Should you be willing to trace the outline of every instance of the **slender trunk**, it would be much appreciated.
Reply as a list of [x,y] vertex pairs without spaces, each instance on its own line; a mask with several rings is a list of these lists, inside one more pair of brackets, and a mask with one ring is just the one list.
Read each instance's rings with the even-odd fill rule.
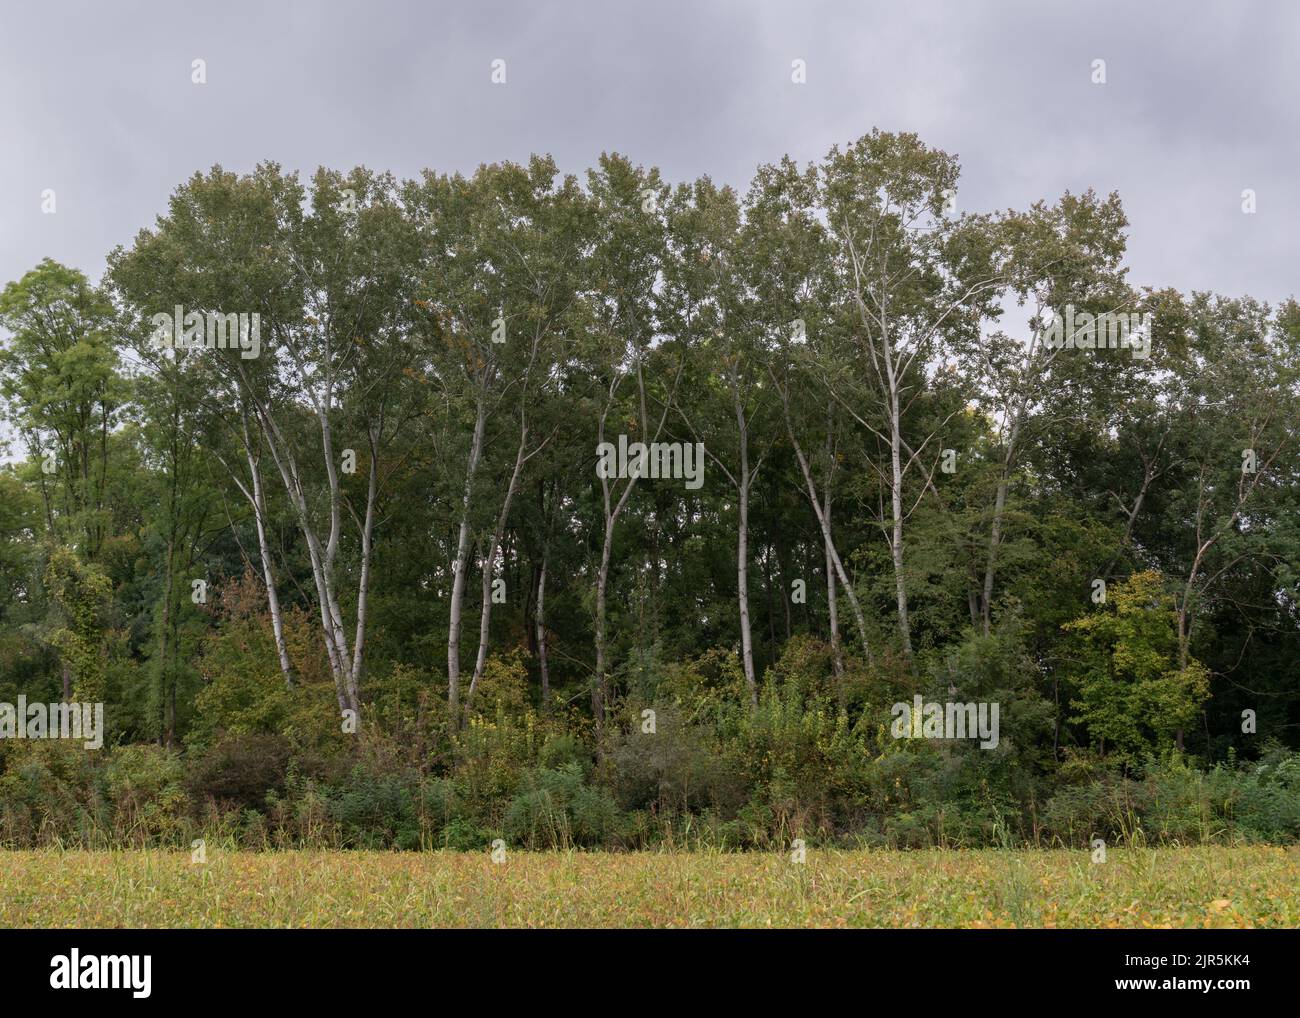
[[482,590],[482,601],[479,638],[475,667],[466,698],[467,705],[472,702],[475,691],[485,669],[490,636],[490,623],[492,606],[491,589],[497,556],[503,537],[513,499],[517,491],[524,462],[528,431],[526,426],[521,428],[520,440],[516,460],[493,536],[483,567]]
[[[341,711],[355,709],[350,700],[350,685],[347,674],[349,666],[346,649],[339,646],[339,632],[334,623],[331,602],[330,584],[325,572],[325,563],[317,537],[309,525],[304,524],[303,528],[317,591],[323,636],[336,690],[336,697]],[[305,520],[305,514],[299,517]]]
[[[834,672],[839,696],[843,700],[843,683],[844,665],[838,617],[837,587],[829,542],[823,540],[830,637]],[[833,405],[828,408],[827,457],[827,471],[823,494],[823,513],[829,532],[832,524],[832,491],[835,468],[834,429],[834,412]]]
[[291,442],[286,438],[270,408],[250,382],[240,363],[234,364],[246,397],[252,402],[258,423],[283,483],[308,550],[319,603],[322,631],[340,710],[355,710],[358,706],[360,659],[350,651],[338,594],[335,568],[341,535],[343,499],[339,477],[339,468],[334,455],[330,413],[333,408],[334,384],[332,376],[326,376],[324,397],[320,396],[302,374],[300,365],[299,378],[313,405],[320,432],[321,450],[328,483],[329,531],[323,543],[313,521],[306,489]]
[[[602,740],[609,691],[606,658],[607,593],[615,525],[630,497],[640,475],[634,472],[627,480],[622,493],[615,502],[611,498],[609,478],[602,476],[602,506],[604,525],[601,560],[597,580],[595,639],[596,647],[596,664],[591,693],[598,756],[603,753]],[[640,408],[640,433],[647,444],[656,440],[662,429],[676,392],[676,381],[666,403],[653,435],[649,428],[646,406],[645,386],[641,363],[638,359],[636,371]],[[597,435],[599,443],[604,443],[606,420],[612,406],[618,382],[616,378],[609,391],[609,398],[599,419]]]
[[738,431],[739,453],[740,458],[737,554],[738,593],[743,669],[752,704],[757,707],[758,693],[753,654],[748,585],[749,496],[752,481],[748,452],[748,425],[739,395],[733,390],[734,404]]
[[327,607],[326,624],[332,630],[340,664],[341,678],[349,708],[355,711],[359,708],[357,680],[353,670],[335,579],[334,568],[341,535],[341,518],[342,506],[339,476],[332,443],[332,429],[328,413],[329,396],[324,407],[317,406],[317,417],[321,433],[322,450],[329,491],[329,513],[330,527],[326,545],[322,553],[322,577]]
[[168,684],[165,747],[172,750],[175,746],[176,722],[176,676],[173,670]]
[[996,562],[1002,533],[1002,527],[1012,467],[1015,456],[1024,408],[1023,400],[1016,411],[1008,432],[1006,449],[999,477],[990,529],[989,545],[981,595],[979,600],[980,616],[983,634],[987,637],[991,630],[991,604],[994,588]]
[[[171,625],[170,644],[171,660],[168,672],[169,678],[167,693],[168,706],[166,722],[166,747],[170,749],[175,748],[176,742],[177,711],[176,705],[178,678],[182,670],[180,658],[181,649],[180,640],[180,613],[174,610],[171,613]],[[187,554],[187,563],[192,565],[195,555],[195,548],[191,545]]]
[[891,493],[892,527],[890,543],[895,579],[898,625],[904,657],[910,663],[912,656],[908,602],[904,571],[902,491],[901,438],[900,415],[897,390],[891,379],[891,401],[890,406],[891,428]]
[[[359,706],[359,688],[364,668],[364,648],[368,610],[368,595],[373,547],[373,532],[378,490],[378,438],[375,430],[368,430],[370,458],[368,477],[366,511],[360,534],[361,546],[360,574],[358,584],[355,631],[350,691],[354,707]],[[383,429],[382,416],[377,429]]]
[[607,515],[602,550],[602,555],[597,578],[596,619],[595,643],[596,647],[596,659],[592,693],[592,707],[598,733],[602,732],[605,718],[605,706],[607,698],[606,677],[606,636],[607,590],[615,517]]
[[1060,682],[1059,673],[1053,671],[1053,700],[1054,704],[1053,721],[1053,758],[1059,761],[1060,755],[1059,748],[1061,724],[1060,699]]
[[801,468],[804,472],[810,501],[814,508],[822,533],[825,549],[829,552],[832,564],[849,602],[866,656],[870,662],[872,655],[866,633],[865,619],[855,591],[848,577],[832,538],[828,520],[823,515],[817,497],[815,488],[805,462],[801,462]]
[[[277,424],[265,407],[257,403],[258,414],[264,428],[271,453],[285,487],[307,547],[315,585],[317,590],[323,635],[340,710],[356,709],[350,701],[350,679],[351,664],[334,589],[333,572],[334,552],[337,546],[337,530],[332,524],[328,548],[323,548],[312,523],[297,463]],[[335,476],[330,463],[330,475]]]
[[996,561],[1001,535],[1002,522],[1008,487],[1008,478],[1005,471],[999,479],[995,499],[993,517],[991,523],[989,545],[980,603],[980,612],[983,636],[989,636],[991,628],[991,602],[993,594]]
[[1122,548],[1127,548],[1132,539],[1132,535],[1136,520],[1139,516],[1144,499],[1152,478],[1149,474],[1144,478],[1144,482],[1135,500],[1132,512],[1128,514],[1125,531],[1121,543]]
[[356,695],[356,685],[351,666],[351,657],[345,632],[341,609],[338,599],[332,556],[328,559],[329,565],[324,575],[329,611],[328,617],[333,629],[335,642],[338,650],[342,675],[350,706],[354,711],[357,707]]
[[[179,614],[173,611],[171,618],[171,661],[168,673],[170,677],[167,689],[167,708],[165,746],[170,749],[175,748],[176,740],[176,713],[177,679],[181,669],[180,661]],[[192,552],[190,558],[191,563],[193,559]]]
[[167,567],[165,583],[163,611],[159,634],[159,647],[157,660],[159,672],[159,702],[160,716],[159,745],[167,745],[167,726],[164,707],[168,685],[168,676],[170,669],[168,640],[170,635],[170,628],[174,579],[174,519],[172,526],[173,535],[169,538],[167,548]]
[[[1162,471],[1155,469],[1155,459],[1144,461],[1144,472],[1143,481],[1136,496],[1131,510],[1124,507],[1122,501],[1120,505],[1126,516],[1125,530],[1116,552],[1103,571],[1102,576],[1108,580],[1113,570],[1125,551],[1131,544],[1133,532],[1147,493],[1154,480]],[[1163,437],[1156,450],[1157,457],[1164,440]]]
[[823,512],[807,460],[798,441],[795,437],[789,417],[789,409],[787,403],[785,407],[786,426],[805,484],[808,497],[818,521],[825,546],[851,608],[865,655],[869,663],[875,663],[867,636],[864,616],[857,596],[843,566],[842,561],[834,544],[828,521]]
[[274,637],[281,671],[287,687],[293,688],[294,678],[284,633],[283,616],[273,570],[273,561],[268,536],[264,493],[258,460],[246,446],[246,453],[252,480],[252,499],[257,537]]
[[[1177,632],[1179,663],[1180,670],[1186,671],[1190,658],[1190,642],[1192,619],[1191,601],[1194,593],[1195,579],[1205,555],[1215,542],[1215,537],[1203,542],[1200,539],[1200,521],[1198,513],[1197,539],[1198,547],[1177,610]],[[1179,751],[1183,751],[1184,737],[1183,729],[1176,729],[1176,746]]]
[[450,717],[459,718],[460,700],[459,692],[460,672],[459,648],[462,622],[463,600],[470,539],[470,508],[473,483],[482,449],[486,415],[486,404],[484,395],[480,393],[475,424],[467,466],[456,557],[453,567],[453,581],[448,634],[448,700]]
[[541,566],[538,579],[535,624],[541,685],[541,695],[543,707],[549,706],[551,696],[545,624],[545,596],[548,559],[548,548],[544,543]]
[[332,560],[326,549],[322,548],[317,534],[311,523],[305,498],[300,488],[291,490],[291,497],[306,544],[316,589],[323,637],[330,663],[338,701],[341,711],[356,709],[350,700],[350,687],[349,676],[350,664],[346,641],[338,618],[333,589]]
[[[825,556],[829,624],[834,673],[838,685],[843,678],[844,666],[841,638],[839,628],[836,578],[832,558],[832,549],[829,542],[823,541]],[[825,493],[824,510],[829,525],[831,518],[831,504],[829,490]]]
[[746,459],[742,450],[742,482],[740,486],[738,541],[737,551],[738,561],[738,593],[744,675],[752,704],[757,705],[758,695],[753,655],[748,588],[748,533],[749,483]]

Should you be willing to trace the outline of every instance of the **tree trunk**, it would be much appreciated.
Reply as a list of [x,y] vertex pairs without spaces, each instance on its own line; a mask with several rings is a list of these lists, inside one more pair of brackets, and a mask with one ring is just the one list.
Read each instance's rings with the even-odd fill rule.
[[615,517],[607,515],[602,550],[602,555],[597,580],[596,617],[595,637],[596,653],[595,674],[593,678],[592,699],[592,708],[598,734],[602,732],[605,719],[605,706],[607,697],[606,678],[606,599]]
[[173,516],[172,533],[167,544],[167,571],[165,584],[163,612],[159,634],[158,666],[159,672],[159,702],[160,716],[159,745],[168,746],[169,735],[165,707],[167,697],[168,677],[170,670],[168,638],[170,634],[174,580],[174,532],[175,528]]
[[[827,588],[828,616],[834,673],[838,694],[843,704],[843,685],[844,665],[838,618],[837,590],[830,544],[823,540]],[[827,458],[827,472],[823,493],[823,513],[829,531],[832,523],[832,491],[835,468],[834,427],[834,412],[832,403],[827,415],[828,426],[826,454]]]
[[898,395],[891,376],[891,401],[890,405],[891,427],[891,493],[892,527],[890,545],[895,577],[898,626],[903,651],[906,661],[910,664],[912,657],[908,605],[904,569],[902,490],[903,482],[901,460],[901,427]]
[[359,707],[359,688],[364,668],[364,648],[368,610],[368,596],[373,545],[373,531],[378,491],[377,475],[378,447],[378,437],[376,431],[383,429],[382,415],[377,429],[368,431],[370,458],[367,487],[367,501],[364,521],[361,527],[361,560],[357,594],[356,623],[350,684],[351,698],[355,709]]
[[[331,530],[327,547],[323,548],[311,520],[306,497],[295,457],[270,412],[253,396],[273,459],[280,474],[306,544],[318,597],[323,637],[336,690],[336,697],[341,711],[356,709],[351,700],[351,662],[334,587],[333,566],[338,539],[337,510],[337,473],[332,463],[327,463],[331,486]],[[318,413],[322,429],[324,449],[331,450],[326,419]]]
[[734,405],[738,430],[739,455],[740,459],[737,554],[738,600],[741,635],[743,670],[752,705],[757,706],[758,694],[753,654],[748,585],[749,496],[752,481],[748,452],[748,425],[740,398],[733,388]]
[[[843,652],[838,620],[838,610],[836,580],[832,556],[832,548],[828,542],[823,541],[825,556],[829,625],[834,673],[838,685],[842,680],[844,672]],[[831,519],[831,504],[829,490],[824,495],[824,510],[828,525]]]
[[535,620],[538,655],[541,685],[541,695],[543,707],[549,706],[551,696],[545,625],[545,592],[546,588],[548,547],[544,544],[540,571],[538,581]]
[[[273,571],[272,556],[267,533],[265,502],[259,463],[246,444],[246,454],[250,470],[252,487],[251,493],[259,551],[263,569],[263,578],[267,590],[268,604],[280,668],[287,687],[292,688],[294,684],[294,677],[285,639],[282,612]],[[246,442],[248,437],[245,429]]]
[[526,457],[525,453],[527,442],[528,430],[525,425],[521,430],[516,460],[490,546],[483,566],[482,601],[479,640],[474,671],[466,698],[467,706],[472,700],[478,683],[484,673],[490,637],[491,602],[491,589],[498,550],[502,541],[513,499],[518,489],[520,476]]
[[757,706],[758,694],[753,654],[748,588],[748,534],[749,482],[746,458],[742,450],[742,482],[740,486],[738,541],[737,549],[738,563],[738,595],[744,675],[752,704]]
[[480,394],[476,416],[476,421],[467,465],[466,478],[458,537],[456,558],[453,567],[453,584],[450,609],[448,637],[448,695],[449,713],[452,718],[459,718],[460,700],[459,694],[460,668],[459,653],[465,580],[470,538],[470,521],[469,517],[473,483],[482,449],[486,415],[485,398]]
[[1002,527],[1011,474],[1024,410],[1023,399],[1016,411],[1008,432],[1007,447],[1000,472],[990,530],[989,546],[980,601],[980,613],[983,635],[988,636],[991,630],[991,604],[994,588],[996,562],[1001,540]]
[[996,559],[1000,542],[1002,521],[1008,487],[1008,478],[1005,471],[999,479],[995,499],[994,510],[991,524],[989,545],[980,603],[980,610],[983,635],[987,637],[991,629],[991,602],[993,594]]
[[874,662],[867,635],[864,617],[856,594],[848,578],[834,544],[828,521],[823,512],[807,460],[794,434],[789,417],[788,402],[785,406],[786,425],[806,487],[806,491],[820,527],[824,544],[853,612],[860,640],[869,664]]

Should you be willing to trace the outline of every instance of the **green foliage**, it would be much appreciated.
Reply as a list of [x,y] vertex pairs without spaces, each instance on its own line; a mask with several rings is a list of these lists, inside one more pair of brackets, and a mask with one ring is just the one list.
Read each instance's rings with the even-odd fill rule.
[[[953,214],[959,161],[910,134],[873,131],[803,167],[788,157],[758,168],[743,190],[704,178],[676,183],[613,152],[580,177],[542,156],[402,181],[362,167],[299,176],[267,162],[242,175],[217,166],[183,181],[149,227],[111,254],[105,286],[48,259],[0,290],[0,414],[18,459],[0,470],[0,702],[103,701],[106,746],[0,743],[0,837],[10,844],[182,844],[194,832],[248,847],[484,848],[497,836],[532,847],[785,847],[789,841],[905,846],[1084,843],[1092,836],[1145,841],[1296,840],[1300,539],[1295,423],[1300,417],[1300,308],[1209,294],[1131,289],[1124,264],[1127,222],[1120,197],[1087,191],[991,214]],[[1119,307],[1152,314],[1150,358],[1115,349],[1045,349],[1042,328],[1066,304],[1093,315]],[[892,737],[893,703],[999,704],[999,744]],[[185,313],[260,315],[261,350],[165,348],[151,323],[180,305]],[[600,441],[703,447],[701,477],[603,476],[592,467]],[[1090,605],[1089,584],[1105,578],[1107,602]]]
[[79,701],[102,702],[105,694],[106,640],[102,620],[112,588],[110,579],[95,566],[83,564],[70,549],[54,548],[49,556],[45,576],[45,585],[61,616],[47,636],[48,643],[61,655],[65,666],[71,673],[73,697]]
[[585,784],[582,767],[574,761],[555,769],[539,768],[526,774],[521,783],[522,790],[511,800],[505,818],[505,833],[512,842],[531,848],[565,849],[572,846],[601,847],[610,843],[620,820],[618,808],[608,792]]
[[1167,746],[1175,732],[1191,724],[1209,693],[1209,671],[1194,658],[1179,666],[1175,612],[1172,596],[1163,593],[1161,575],[1150,570],[1109,588],[1105,607],[1065,625],[1065,631],[1079,635],[1079,696],[1072,704],[1093,738],[1130,759]]

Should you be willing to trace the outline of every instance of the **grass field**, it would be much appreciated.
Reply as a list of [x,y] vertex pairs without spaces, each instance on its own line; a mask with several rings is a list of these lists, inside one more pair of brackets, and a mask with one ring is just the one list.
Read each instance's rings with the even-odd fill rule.
[[225,853],[209,849],[206,864],[191,864],[189,853],[0,851],[0,927],[483,926],[565,927],[818,926],[1235,927],[1300,926],[1300,851],[1291,848],[1110,849],[1106,863],[1093,864],[1087,851],[809,851],[802,866],[785,854],[511,854],[497,865],[485,853],[382,853],[348,852]]

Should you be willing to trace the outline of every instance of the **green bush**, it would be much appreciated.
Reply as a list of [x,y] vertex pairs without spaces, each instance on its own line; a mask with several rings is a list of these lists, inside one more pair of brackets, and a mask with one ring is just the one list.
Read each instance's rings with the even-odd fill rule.
[[606,790],[585,785],[581,765],[571,762],[556,769],[539,768],[526,775],[523,784],[524,790],[511,799],[505,818],[506,837],[513,843],[533,848],[563,849],[572,845],[595,846],[607,843],[617,831],[620,818],[619,808]]
[[413,781],[408,774],[373,774],[359,767],[353,770],[346,786],[338,790],[332,805],[332,814],[340,826],[345,847],[414,849],[419,848],[421,831],[412,794]]
[[283,792],[292,750],[286,738],[272,734],[253,733],[226,737],[211,749],[192,759],[189,777],[189,792],[199,800],[210,798],[224,804],[257,809],[263,807],[269,792]]
[[79,745],[59,740],[21,740],[2,744],[4,771],[0,776],[0,836],[7,847],[26,847],[55,844],[92,846],[107,842],[112,839],[110,810],[95,780],[96,757],[108,751],[98,749],[93,756]]
[[184,844],[191,828],[188,816],[190,801],[185,792],[181,759],[175,752],[150,744],[136,744],[115,749],[103,769],[103,784],[110,807],[115,841],[136,846],[174,846]]

